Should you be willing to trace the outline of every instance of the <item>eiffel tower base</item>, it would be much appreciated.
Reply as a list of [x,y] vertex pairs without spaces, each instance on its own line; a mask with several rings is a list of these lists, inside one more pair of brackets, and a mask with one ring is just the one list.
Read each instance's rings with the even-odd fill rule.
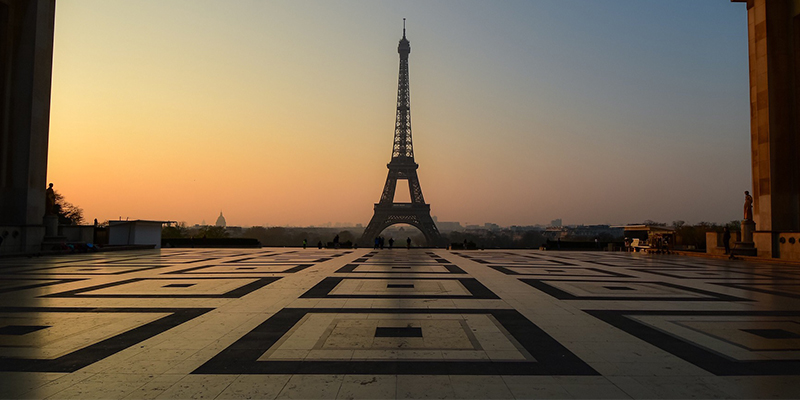
[[373,216],[365,230],[359,242],[363,247],[371,247],[374,243],[374,238],[380,235],[380,233],[391,225],[400,224],[406,224],[414,226],[422,232],[426,240],[426,247],[434,247],[445,246],[443,239],[430,215],[430,206],[426,204],[419,206],[415,206],[411,204],[394,204],[387,207],[376,204]]

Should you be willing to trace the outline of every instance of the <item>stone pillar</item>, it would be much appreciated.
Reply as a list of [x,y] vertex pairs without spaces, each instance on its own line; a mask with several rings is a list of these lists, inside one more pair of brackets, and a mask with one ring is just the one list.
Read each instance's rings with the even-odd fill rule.
[[55,7],[55,0],[0,0],[0,84],[0,225],[20,227],[23,239],[19,251],[38,251],[44,232],[43,219],[44,215],[50,107],[51,80]]
[[798,96],[800,85],[800,6],[795,0],[731,0],[747,3],[749,54],[749,73],[750,87],[752,184],[754,203],[754,221],[759,230],[755,232],[759,255],[777,257],[772,240],[775,232],[800,231],[800,129],[800,100]]

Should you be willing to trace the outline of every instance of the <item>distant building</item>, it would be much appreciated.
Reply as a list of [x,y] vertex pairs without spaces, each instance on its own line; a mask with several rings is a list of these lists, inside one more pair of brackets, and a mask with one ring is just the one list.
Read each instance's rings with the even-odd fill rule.
[[561,227],[562,225],[562,220],[560,217],[559,219],[555,219],[550,222],[550,226],[555,227]]
[[513,225],[508,228],[510,230],[514,232],[521,232],[534,230],[539,231],[545,230],[545,226],[540,225],[536,224],[538,225],[526,226],[521,226]]
[[564,238],[568,235],[568,229],[561,227],[548,227],[543,234],[544,237],[550,240],[558,240]]
[[437,216],[431,216],[434,222],[440,232],[463,231],[464,229],[459,222],[449,222],[439,221]]
[[220,212],[220,214],[216,221],[215,226],[220,227],[226,227],[226,221],[224,217],[222,212]]
[[442,232],[461,231],[465,230],[459,222],[451,222],[439,221],[437,223],[436,221],[437,228]]
[[498,224],[490,223],[485,223],[484,225],[484,229],[491,230],[500,230],[500,226]]
[[579,225],[568,229],[569,235],[573,237],[579,237],[594,238],[600,236],[623,237],[623,229],[619,227],[612,227],[608,225]]

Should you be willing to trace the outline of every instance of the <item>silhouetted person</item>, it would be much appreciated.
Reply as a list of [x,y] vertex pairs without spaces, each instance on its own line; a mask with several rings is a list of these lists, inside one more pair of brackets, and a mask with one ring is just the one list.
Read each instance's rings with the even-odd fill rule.
[[379,249],[380,241],[379,237],[375,237],[374,240],[374,249]]
[[381,236],[379,238],[379,247],[380,249],[384,249],[385,243],[385,238]]
[[303,242],[303,249],[306,249],[307,247],[307,239],[304,239]]
[[323,247],[323,243],[322,245],[321,239],[318,243],[318,249],[322,249]]
[[410,249],[411,244],[411,240],[410,237],[407,237],[406,244],[407,242],[407,249]]
[[334,238],[333,240],[334,248],[337,249],[339,248],[339,235],[337,234]]
[[730,245],[729,243],[731,238],[731,234],[729,229],[726,225],[723,230],[723,245],[725,250],[725,254],[729,254],[730,252]]
[[98,221],[95,217],[94,222],[94,226],[97,227],[98,225]]
[[45,215],[56,215],[55,204],[56,199],[55,194],[53,187],[53,183],[50,183],[48,188],[46,190],[46,200]]
[[744,219],[747,220],[752,220],[753,218],[753,199],[752,197],[749,193],[749,191],[745,191],[744,215]]
[[468,249],[468,243],[467,239],[464,239],[463,249],[466,250]]
[[394,243],[394,239],[392,238],[390,238],[389,241],[389,249],[392,249]]

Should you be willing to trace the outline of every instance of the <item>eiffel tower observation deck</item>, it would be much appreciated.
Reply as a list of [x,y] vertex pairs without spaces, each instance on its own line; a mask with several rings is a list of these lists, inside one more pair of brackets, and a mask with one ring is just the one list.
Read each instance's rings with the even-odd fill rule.
[[[430,214],[430,205],[425,203],[417,173],[418,165],[414,159],[411,124],[411,118],[408,57],[411,51],[410,43],[406,36],[405,20],[404,18],[403,36],[399,42],[398,51],[400,59],[399,68],[396,118],[391,162],[387,164],[389,171],[380,200],[374,206],[374,214],[366,229],[360,241],[363,245],[367,245],[385,229],[393,224],[409,224],[419,229],[426,238],[427,246],[433,247],[443,245],[441,236]],[[408,182],[411,203],[399,203],[394,201],[398,180],[404,180]]]

